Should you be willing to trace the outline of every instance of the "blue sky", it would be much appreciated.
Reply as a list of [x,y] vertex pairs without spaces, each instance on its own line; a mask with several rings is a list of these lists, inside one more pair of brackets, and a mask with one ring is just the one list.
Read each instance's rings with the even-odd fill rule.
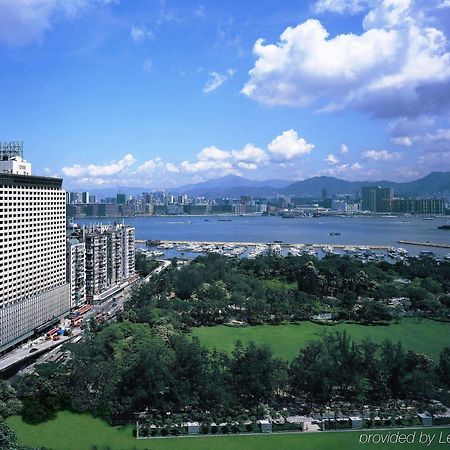
[[450,170],[450,55],[447,40],[450,36],[450,0],[261,0],[257,2],[168,0],[0,0],[0,140],[24,140],[26,158],[33,163],[33,173],[63,176],[69,189],[124,185],[154,187],[169,187],[233,173],[255,179],[274,178],[301,179],[316,175],[330,175],[348,179],[413,179],[435,170]]

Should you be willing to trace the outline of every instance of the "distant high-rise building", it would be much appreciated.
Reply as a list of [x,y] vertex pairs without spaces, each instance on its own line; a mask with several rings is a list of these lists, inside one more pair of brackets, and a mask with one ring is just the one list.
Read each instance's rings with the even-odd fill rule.
[[90,203],[90,197],[89,192],[82,192],[81,195],[81,203],[86,204]]
[[362,210],[366,211],[377,212],[388,212],[388,201],[393,199],[394,192],[393,188],[389,187],[373,186],[363,186],[362,189]]
[[116,194],[117,204],[121,205],[126,203],[126,195],[121,193]]
[[0,351],[7,349],[58,321],[70,308],[70,287],[66,277],[66,196],[62,188],[62,179],[37,176],[31,176],[31,164],[23,160],[22,143],[0,143],[0,329]]
[[322,199],[326,199],[328,198],[327,193],[327,189],[323,188],[321,191],[321,193]]

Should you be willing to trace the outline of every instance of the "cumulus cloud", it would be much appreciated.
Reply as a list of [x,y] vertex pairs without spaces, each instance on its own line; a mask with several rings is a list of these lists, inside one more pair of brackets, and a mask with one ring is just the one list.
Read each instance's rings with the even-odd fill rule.
[[150,30],[148,29],[144,26],[132,26],[132,27],[130,31],[130,36],[133,42],[137,43],[141,43],[148,39],[153,41],[154,37],[154,33]]
[[186,160],[181,163],[181,167],[185,172],[190,173],[196,173],[208,171],[209,172],[219,170],[224,174],[234,173],[234,169],[231,163],[227,161],[213,160],[201,160],[194,162],[190,162]]
[[268,145],[268,149],[272,154],[281,159],[290,160],[296,157],[310,153],[314,148],[314,144],[307,143],[305,139],[301,137],[299,139],[297,132],[291,128],[278,136]]
[[107,177],[119,174],[134,164],[135,160],[132,154],[126,154],[121,160],[103,165],[97,165],[93,164],[85,165],[74,164],[74,165],[61,168],[64,175],[71,177]]
[[36,41],[41,42],[46,32],[52,28],[54,24],[61,20],[77,18],[79,16],[91,7],[112,4],[118,2],[111,0],[0,0],[0,41],[11,47],[26,45]]
[[223,150],[221,150],[214,146],[210,146],[203,149],[202,150],[198,155],[198,159],[201,161],[224,161],[230,158],[230,152]]
[[203,90],[204,93],[208,93],[212,92],[218,88],[222,85],[228,80],[233,77],[236,72],[236,69],[229,69],[224,73],[214,72],[209,72],[209,78],[204,87]]
[[347,13],[351,14],[355,14],[365,10],[367,8],[369,1],[367,0],[318,0],[314,6],[314,10],[318,13],[322,13],[329,12],[342,14]]
[[240,150],[234,150],[231,152],[233,157],[237,160],[243,162],[264,163],[269,159],[267,153],[262,149],[257,147],[252,144],[247,144]]
[[164,165],[161,158],[157,157],[157,158],[149,160],[146,161],[137,168],[137,172],[142,173],[150,173],[157,169],[164,167]]
[[249,170],[255,170],[259,167],[256,164],[252,163],[250,163],[241,161],[237,163],[237,166],[242,169]]
[[171,173],[179,173],[180,171],[178,167],[175,164],[171,163],[167,163],[165,166],[166,170]]
[[339,148],[339,153],[341,154],[345,154],[349,152],[349,149],[347,145],[345,144],[341,144]]
[[354,163],[349,163],[338,165],[332,167],[319,172],[319,175],[323,175],[337,177],[344,177],[348,179],[357,179],[363,176],[373,175],[377,172],[369,171],[370,172],[364,171],[364,166],[357,162]]
[[439,8],[450,8],[450,0],[440,0],[440,1],[437,6]]
[[326,162],[331,165],[334,165],[339,163],[339,159],[334,155],[333,154],[329,154],[326,159]]
[[367,150],[362,153],[362,157],[365,159],[370,159],[376,161],[397,161],[401,159],[403,155],[401,153],[395,152],[389,152],[385,150],[378,151],[374,150]]
[[425,113],[439,113],[450,108],[450,55],[447,50],[446,35],[440,30],[427,24],[422,11],[414,9],[411,0],[380,0],[377,5],[364,17],[362,34],[342,34],[332,37],[319,20],[310,19],[294,27],[289,27],[281,34],[279,42],[267,45],[263,39],[257,39],[253,49],[256,59],[255,65],[249,72],[250,77],[241,92],[248,97],[268,105],[286,105],[300,107],[317,104],[322,111],[330,111],[350,106],[381,117],[416,116]]

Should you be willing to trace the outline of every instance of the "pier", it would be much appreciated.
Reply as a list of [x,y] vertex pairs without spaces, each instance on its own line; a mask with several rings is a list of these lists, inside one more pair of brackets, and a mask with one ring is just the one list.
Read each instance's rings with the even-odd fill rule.
[[[357,248],[363,246],[373,250],[388,250],[393,247],[389,245],[355,244],[329,243],[312,244],[304,243],[270,242],[241,242],[219,241],[200,241],[178,240],[153,240],[161,244],[171,244],[175,246],[180,245],[213,245],[218,247],[229,246],[240,246],[255,247],[261,245],[278,245],[285,249],[293,246],[300,245],[319,249],[325,246],[330,246],[336,249],[344,249],[349,247],[353,247]],[[135,242],[141,244],[146,244],[147,240],[142,240],[136,239]]]
[[406,240],[399,240],[398,243],[403,244],[419,246],[428,247],[443,248],[450,249],[450,244],[435,243],[427,242],[421,242]]

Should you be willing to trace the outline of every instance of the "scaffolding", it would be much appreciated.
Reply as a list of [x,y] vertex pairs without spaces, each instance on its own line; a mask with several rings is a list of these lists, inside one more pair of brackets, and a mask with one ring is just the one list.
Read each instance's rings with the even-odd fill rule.
[[0,161],[8,161],[18,156],[23,160],[23,141],[11,141],[9,142],[0,142]]

